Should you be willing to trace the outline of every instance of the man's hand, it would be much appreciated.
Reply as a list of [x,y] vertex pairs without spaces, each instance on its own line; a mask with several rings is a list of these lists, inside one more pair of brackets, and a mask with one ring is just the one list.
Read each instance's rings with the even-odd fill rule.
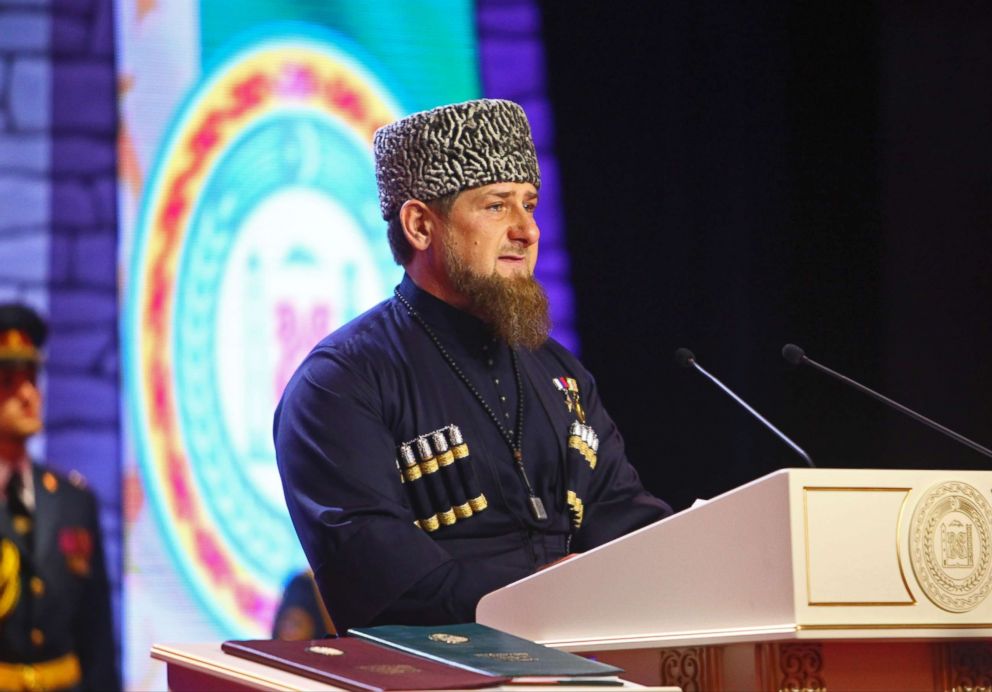
[[570,559],[577,556],[579,553],[570,553],[558,559],[544,565],[540,567],[537,571],[541,571],[548,568],[561,563]]

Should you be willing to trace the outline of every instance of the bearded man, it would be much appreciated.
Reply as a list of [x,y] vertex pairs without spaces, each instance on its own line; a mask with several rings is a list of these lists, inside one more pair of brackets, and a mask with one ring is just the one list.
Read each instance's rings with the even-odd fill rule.
[[327,337],[316,346],[291,379],[276,412],[274,430],[277,458],[289,511],[336,630],[380,624],[444,624],[472,621],[480,597],[574,552],[587,550],[671,514],[668,505],[646,492],[625,455],[621,436],[599,401],[593,378],[565,348],[550,338],[547,298],[534,276],[540,232],[534,218],[541,178],[529,125],[520,105],[500,100],[476,100],[415,114],[380,129],[373,140],[380,200],[393,255],[407,273],[392,297]]

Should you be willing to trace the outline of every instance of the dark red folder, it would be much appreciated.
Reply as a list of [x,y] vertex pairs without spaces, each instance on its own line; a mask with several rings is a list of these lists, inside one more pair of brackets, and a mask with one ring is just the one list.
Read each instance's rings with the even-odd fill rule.
[[354,690],[377,692],[396,690],[465,689],[496,686],[506,682],[508,678],[475,673],[405,653],[356,638],[342,637],[325,639],[297,641],[265,640],[228,641],[221,644],[224,652],[334,685]]

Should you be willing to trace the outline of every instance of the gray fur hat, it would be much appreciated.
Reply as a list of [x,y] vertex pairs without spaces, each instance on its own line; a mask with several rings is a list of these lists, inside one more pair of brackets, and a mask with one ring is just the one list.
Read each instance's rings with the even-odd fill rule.
[[529,182],[540,188],[540,175],[529,123],[523,110],[518,104],[504,100],[480,99],[441,107],[413,114],[379,129],[374,136],[374,150],[381,211],[384,219],[392,217],[408,199],[416,199],[427,202],[453,192],[499,182]]

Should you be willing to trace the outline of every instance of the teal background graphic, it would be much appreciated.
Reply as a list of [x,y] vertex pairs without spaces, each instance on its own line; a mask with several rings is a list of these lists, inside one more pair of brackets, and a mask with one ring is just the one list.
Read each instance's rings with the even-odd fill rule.
[[393,96],[411,112],[427,109],[438,105],[475,98],[481,95],[474,11],[474,3],[466,0],[418,0],[407,2],[385,2],[361,0],[251,0],[235,3],[206,0],[200,4],[201,63],[209,66],[229,41],[243,32],[255,30],[268,24],[290,20],[305,22],[339,32],[360,47],[377,65],[376,74],[400,91]]
[[[190,190],[193,207],[183,233],[173,289],[170,385],[188,471],[206,517],[199,530],[219,542],[255,583],[274,595],[306,564],[285,508],[272,448],[271,416],[284,380],[313,344],[330,330],[387,297],[403,273],[391,258],[379,209],[370,144],[322,106],[289,102],[227,134],[199,189]],[[158,6],[154,11],[123,13],[120,23],[123,73],[142,90],[122,93],[124,125],[135,141],[144,181],[133,216],[126,213],[120,234],[127,277],[141,277],[151,232],[146,201],[159,195],[186,120],[198,111],[211,86],[233,65],[263,46],[300,42],[341,60],[365,79],[397,116],[483,96],[516,100],[528,110],[542,167],[542,261],[537,274],[551,296],[556,339],[574,347],[566,252],[558,219],[556,167],[535,10],[527,1],[508,5],[460,0],[397,2],[266,0],[239,2],[205,0],[194,6]],[[219,586],[203,573],[203,557],[186,548],[167,498],[172,489],[150,461],[152,435],[141,397],[139,286],[135,280],[124,283],[122,318],[126,468],[140,482],[142,504],[126,519],[125,608],[126,647],[125,678],[136,688],[159,689],[166,683],[147,660],[148,645],[157,641],[205,641],[269,636],[268,601],[249,616],[217,595]],[[121,182],[123,198],[136,190]]]
[[[384,243],[377,242],[379,233],[375,188],[366,182],[375,176],[369,151],[332,119],[303,113],[281,112],[245,132],[228,149],[201,193],[197,211],[192,220],[178,280],[180,291],[176,305],[174,351],[180,416],[195,477],[214,513],[216,528],[228,544],[236,546],[250,568],[277,585],[292,571],[306,566],[284,507],[274,508],[245,475],[246,466],[275,463],[271,453],[271,414],[250,422],[252,436],[262,441],[242,459],[225,424],[224,408],[248,405],[269,413],[272,405],[268,391],[270,354],[255,348],[263,333],[248,334],[239,342],[245,351],[263,357],[249,359],[243,379],[262,384],[262,396],[247,402],[223,400],[215,358],[222,350],[217,342],[219,300],[225,271],[230,271],[231,252],[245,218],[260,201],[284,188],[307,188],[339,201],[361,225],[371,249],[380,251],[375,259],[386,291],[400,276]],[[341,295],[339,320],[348,321],[366,307],[349,300],[357,291],[350,289]],[[260,317],[267,328],[268,306],[246,296],[245,313]],[[276,280],[257,268],[253,283]],[[245,521],[246,508],[250,508],[251,522]],[[345,276],[344,286],[354,289]],[[308,249],[299,247],[297,257]]]
[[[282,500],[271,442],[271,417],[285,360],[275,363],[285,342],[274,339],[281,309],[291,309],[312,333],[325,318],[341,325],[386,296],[402,275],[385,243],[385,224],[379,215],[371,146],[341,121],[320,109],[287,104],[246,125],[229,139],[199,189],[191,190],[193,206],[175,274],[171,379],[183,448],[209,523],[204,529],[219,539],[252,577],[276,592],[306,564]],[[213,80],[260,47],[298,41],[339,57],[364,74],[373,90],[403,114],[481,95],[473,3],[458,0],[441,3],[263,2],[201,3],[199,21],[199,73],[171,99],[168,126],[157,136],[128,258],[132,277],[140,277],[152,230],[148,205],[164,182],[164,168],[182,144],[176,135],[199,107]],[[209,628],[214,639],[266,636],[272,623],[256,621],[253,627],[212,594],[212,585],[198,576],[197,557],[180,544],[165,496],[168,490],[151,462],[150,433],[141,405],[140,391],[138,283],[134,280],[125,291],[127,307],[123,331],[130,434],[151,517],[137,533],[155,532],[155,541],[132,545],[128,571],[138,576],[128,597],[136,629],[145,628],[142,607],[164,590],[183,594],[179,608],[154,624],[153,640],[177,640],[187,636],[190,606],[196,609],[197,631]],[[344,215],[349,231],[273,226],[271,231],[291,238],[275,256],[267,234],[257,234],[259,210],[271,199],[285,205],[286,194],[304,198]],[[308,274],[322,279],[299,295],[279,284]],[[242,312],[244,323],[225,326],[225,313],[233,308]],[[125,677],[147,679],[147,674],[130,669]],[[235,395],[225,388],[225,379],[238,382]],[[325,307],[306,302],[327,295]],[[175,51],[189,50],[177,41]]]

